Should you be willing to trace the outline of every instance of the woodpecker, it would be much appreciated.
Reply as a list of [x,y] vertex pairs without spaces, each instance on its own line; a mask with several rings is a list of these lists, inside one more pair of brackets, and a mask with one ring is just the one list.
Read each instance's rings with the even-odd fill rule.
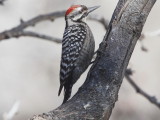
[[65,17],[66,25],[65,30],[63,35],[62,46],[61,64],[60,67],[60,86],[59,90],[58,95],[59,96],[61,92],[63,87],[64,87],[64,99],[62,104],[63,104],[69,99],[71,95],[72,87],[79,78],[83,72],[87,69],[90,64],[91,61],[94,54],[95,44],[93,35],[89,27],[86,23],[85,20],[89,13],[93,11],[99,7],[100,6],[89,7],[87,8],[86,6],[82,5],[72,5],[66,12]]

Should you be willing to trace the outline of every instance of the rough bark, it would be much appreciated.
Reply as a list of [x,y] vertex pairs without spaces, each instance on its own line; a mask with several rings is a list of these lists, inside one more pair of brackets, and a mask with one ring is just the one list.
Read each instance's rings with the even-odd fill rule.
[[109,120],[111,114],[118,97],[119,88],[120,88],[124,75],[126,69],[130,58],[135,46],[137,41],[141,34],[141,32],[147,17],[156,0],[119,0],[118,4],[114,12],[106,34],[103,41],[100,45],[97,55],[97,57],[88,74],[86,81],[78,91],[75,96],[66,103],[51,111],[47,113],[44,113],[40,115],[36,115],[29,120],[88,120],[92,119],[97,120]]

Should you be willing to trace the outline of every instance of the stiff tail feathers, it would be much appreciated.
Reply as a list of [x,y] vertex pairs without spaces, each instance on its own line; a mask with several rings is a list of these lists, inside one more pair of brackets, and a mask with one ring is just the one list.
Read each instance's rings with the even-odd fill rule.
[[66,101],[70,98],[72,89],[72,85],[71,84],[67,84],[69,85],[64,86],[64,99],[62,104],[66,103]]
[[64,80],[62,80],[66,82],[63,83],[61,82],[58,94],[59,96],[61,92],[63,87],[64,87],[64,96],[63,103],[62,104],[66,103],[69,98],[70,98],[72,90],[72,85],[73,87],[72,80],[72,74]]
[[58,96],[60,96],[63,86],[63,84],[61,84],[59,89]]

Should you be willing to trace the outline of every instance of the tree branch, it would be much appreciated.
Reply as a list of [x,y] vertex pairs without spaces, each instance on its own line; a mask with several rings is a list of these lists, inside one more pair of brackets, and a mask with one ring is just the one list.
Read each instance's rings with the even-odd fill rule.
[[10,38],[24,36],[29,36],[41,38],[48,40],[52,40],[58,43],[59,43],[59,41],[56,37],[56,39],[52,37],[44,35],[40,35],[40,33],[38,36],[38,33],[28,32],[23,30],[26,29],[28,27],[33,26],[38,23],[45,20],[49,20],[53,21],[57,18],[64,16],[65,11],[64,13],[64,11],[59,11],[61,12],[56,12],[43,15],[40,15],[34,18],[27,21],[23,21],[22,19],[20,20],[21,22],[19,25],[9,30],[7,30],[3,32],[0,33],[0,40],[8,39]]
[[21,31],[17,32],[13,33],[15,34],[11,34],[13,35],[9,37],[14,37],[27,36],[38,38],[47,40],[53,42],[57,43],[61,43],[62,41],[58,38],[51,37],[46,35],[41,34],[29,31]]
[[160,102],[158,102],[157,98],[155,96],[151,96],[149,95],[145,92],[134,82],[130,76],[132,75],[132,70],[131,69],[127,69],[125,75],[125,76],[127,80],[133,87],[136,91],[138,93],[145,97],[145,98],[153,104],[156,105],[160,110]]
[[63,41],[58,38],[51,37],[46,35],[44,35],[37,33],[29,31],[22,31],[20,36],[29,36],[43,39],[53,42],[57,43],[61,43]]
[[130,58],[136,43],[141,34],[141,32],[147,17],[156,0],[119,0],[118,4],[115,10],[103,41],[100,45],[99,49],[97,53],[97,57],[88,74],[86,81],[78,91],[69,101],[55,109],[47,113],[44,113],[40,115],[37,115],[30,119],[31,120],[74,120],[88,120],[92,119],[97,120],[109,120],[111,114],[118,97],[118,93]]

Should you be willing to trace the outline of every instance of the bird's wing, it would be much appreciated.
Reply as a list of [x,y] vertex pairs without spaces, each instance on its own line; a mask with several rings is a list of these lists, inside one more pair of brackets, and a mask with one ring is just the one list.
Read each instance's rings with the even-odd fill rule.
[[74,70],[75,64],[75,63],[83,46],[84,41],[86,37],[85,30],[84,26],[79,27],[75,26],[71,26],[65,30],[62,43],[62,52],[60,73],[60,85],[59,94],[60,94],[62,89],[66,82],[70,82],[71,86],[72,84],[72,77],[71,79],[72,73],[73,68]]

